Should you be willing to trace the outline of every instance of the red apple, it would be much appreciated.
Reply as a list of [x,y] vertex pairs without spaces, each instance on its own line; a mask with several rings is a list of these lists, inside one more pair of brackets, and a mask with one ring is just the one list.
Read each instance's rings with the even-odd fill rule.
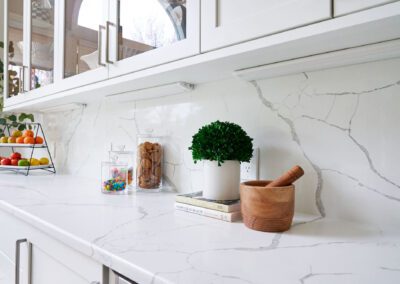
[[1,165],[6,166],[12,165],[11,164],[11,160],[8,158],[4,158],[3,160],[2,158]]
[[11,165],[14,166],[18,166],[18,163],[19,159],[11,159]]
[[17,152],[15,152],[11,154],[9,158],[12,160],[13,159],[19,159],[17,160],[21,159],[21,154]]

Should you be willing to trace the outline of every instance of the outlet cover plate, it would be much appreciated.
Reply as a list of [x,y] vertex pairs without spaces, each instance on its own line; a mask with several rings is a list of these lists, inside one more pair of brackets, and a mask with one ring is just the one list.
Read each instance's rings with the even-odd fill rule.
[[241,172],[240,174],[241,178],[241,182],[251,180],[258,180],[259,178],[259,162],[260,152],[259,148],[254,148],[253,153],[253,155],[250,161],[251,162],[242,162],[241,165]]

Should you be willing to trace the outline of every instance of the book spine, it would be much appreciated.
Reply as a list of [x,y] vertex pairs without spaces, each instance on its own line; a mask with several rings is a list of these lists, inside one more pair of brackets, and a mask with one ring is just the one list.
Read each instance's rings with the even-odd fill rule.
[[241,219],[241,211],[230,213],[223,212],[195,206],[190,205],[176,202],[174,207],[178,210],[179,210],[200,215],[229,222],[233,222]]
[[228,205],[215,203],[188,197],[182,196],[176,196],[176,202],[192,205],[204,208],[206,208],[219,211],[228,213],[241,210],[240,209],[240,203],[239,203],[232,205]]

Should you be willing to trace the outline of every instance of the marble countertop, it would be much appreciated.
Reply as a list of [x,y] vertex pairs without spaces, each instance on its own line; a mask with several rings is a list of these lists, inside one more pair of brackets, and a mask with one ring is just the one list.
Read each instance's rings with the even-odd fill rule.
[[0,173],[0,209],[10,212],[69,246],[114,269],[140,283],[328,283],[400,283],[400,231],[384,231],[377,227],[301,214],[296,214],[292,229],[284,233],[265,233],[249,230],[241,223],[228,223],[174,210],[174,193],[138,193],[127,196],[114,196],[101,194],[97,180],[63,176],[32,176],[28,177]]

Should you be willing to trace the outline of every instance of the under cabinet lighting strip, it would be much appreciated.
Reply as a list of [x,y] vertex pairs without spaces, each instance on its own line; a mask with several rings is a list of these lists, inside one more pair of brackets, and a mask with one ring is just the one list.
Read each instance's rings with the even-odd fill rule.
[[382,60],[400,57],[400,39],[396,39],[379,43],[356,47],[305,57],[270,64],[234,71],[232,75],[248,81],[271,78],[287,75],[321,70],[344,66],[369,62]]
[[169,84],[161,85],[152,87],[129,91],[121,93],[108,95],[106,98],[121,102],[126,102],[130,101],[147,99],[168,96],[182,93],[189,92],[195,89],[195,85],[190,83],[184,82],[177,82]]
[[54,113],[58,112],[67,111],[84,108],[88,105],[81,103],[70,103],[68,104],[64,104],[50,107],[42,109],[41,110],[40,112],[43,113]]

